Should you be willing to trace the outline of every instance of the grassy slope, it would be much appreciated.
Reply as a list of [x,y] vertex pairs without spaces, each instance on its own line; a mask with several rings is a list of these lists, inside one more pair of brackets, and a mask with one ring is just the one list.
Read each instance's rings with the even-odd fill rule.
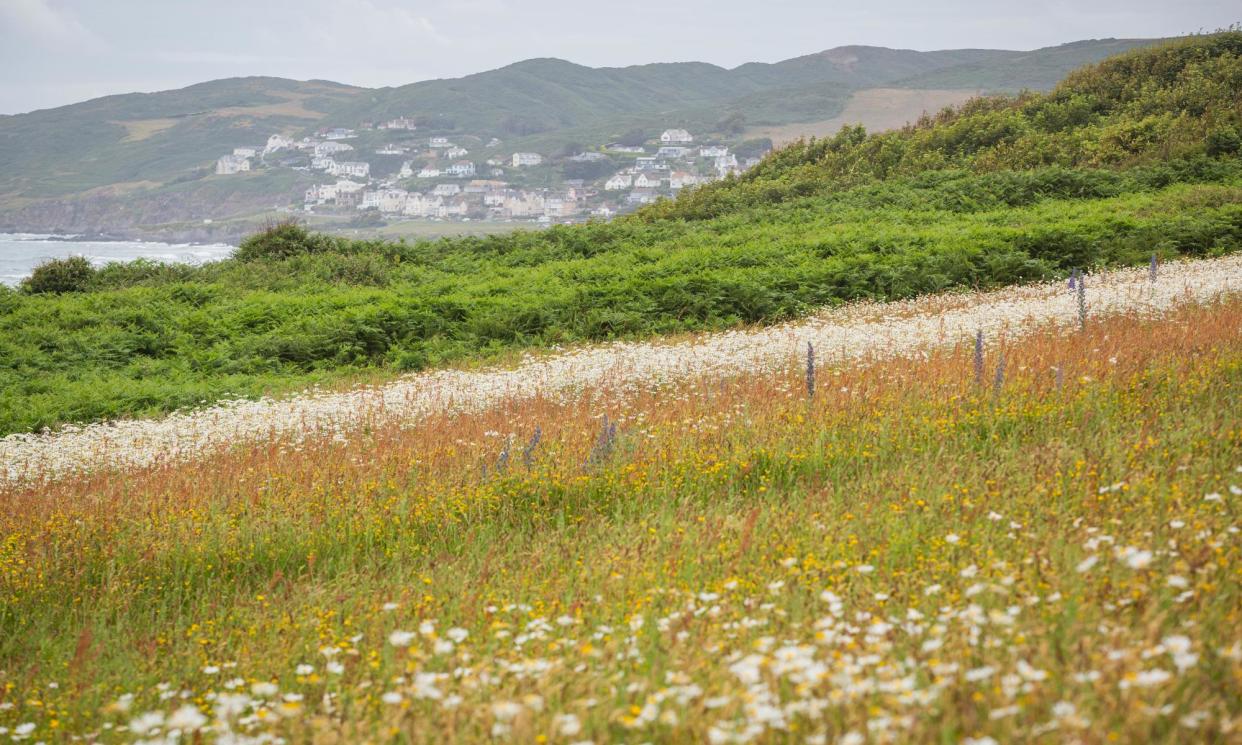
[[[819,397],[808,405],[800,374],[704,381],[648,392],[602,388],[561,404],[519,401],[479,415],[455,415],[406,429],[368,431],[363,442],[256,448],[194,465],[5,494],[0,509],[0,702],[0,727],[31,723],[42,740],[128,723],[142,712],[192,706],[212,716],[225,693],[256,696],[223,726],[300,741],[485,741],[507,722],[515,739],[705,741],[710,727],[727,732],[787,717],[786,727],[757,741],[784,742],[824,733],[831,743],[851,729],[909,741],[1029,740],[1055,720],[1057,734],[1131,743],[1222,739],[1238,712],[1240,659],[1236,485],[1241,482],[1242,304],[1230,304],[1182,311],[1169,320],[1097,319],[1069,339],[1059,329],[1005,346],[1006,380],[999,392],[975,389],[969,348],[859,369],[822,370]],[[501,445],[492,430],[524,438],[538,424],[545,429],[531,468],[480,479]],[[622,424],[612,457],[584,467],[603,411]],[[416,630],[428,620],[434,629],[405,649],[388,643],[393,630]],[[990,376],[998,354],[990,339],[985,357]],[[104,743],[138,736],[104,729]],[[454,626],[468,635],[445,647]],[[281,695],[251,685],[272,682]]]
[[1046,90],[1053,88],[1070,72],[1077,68],[1129,50],[1153,44],[1152,39],[1104,39],[1077,42],[1020,53],[1001,59],[968,62],[932,71],[922,71],[896,82],[894,87],[906,87],[935,89],[974,88],[986,91],[1015,93],[1025,89]]
[[768,204],[833,192],[874,181],[949,168],[965,168],[981,174],[1046,166],[1122,168],[1206,152],[1232,159],[1239,157],[1242,126],[1242,33],[1232,32],[1203,37],[1192,37],[1124,54],[1074,72],[1048,94],[982,98],[900,130],[869,136],[859,128],[844,129],[836,137],[800,143],[784,148],[738,179],[727,180],[696,189],[677,200],[654,205],[642,210],[646,220],[706,219]]
[[902,132],[865,137],[852,129],[829,141],[796,145],[776,153],[747,177],[700,189],[611,224],[416,244],[334,243],[329,251],[279,261],[229,262],[202,268],[115,267],[96,278],[90,294],[59,296],[0,295],[0,432],[160,411],[226,397],[292,390],[311,382],[481,358],[510,349],[776,321],[825,304],[862,297],[893,298],[965,285],[986,286],[1054,277],[1074,267],[1144,262],[1152,255],[1213,255],[1242,248],[1238,140],[1226,137],[1238,122],[1242,34],[1222,34],[1134,53],[1077,74],[1050,95],[980,101]]
[[[243,78],[214,81],[172,91],[111,96],[69,106],[0,118],[0,164],[5,165],[0,180],[0,194],[15,193],[30,197],[57,197],[111,184],[138,181],[164,183],[210,165],[237,145],[263,145],[270,134],[279,131],[299,131],[311,126],[340,99],[354,96],[359,89],[328,82],[303,82],[274,78]],[[148,120],[168,120],[174,124],[135,141],[122,123]],[[292,99],[308,112],[304,115],[280,108]]]

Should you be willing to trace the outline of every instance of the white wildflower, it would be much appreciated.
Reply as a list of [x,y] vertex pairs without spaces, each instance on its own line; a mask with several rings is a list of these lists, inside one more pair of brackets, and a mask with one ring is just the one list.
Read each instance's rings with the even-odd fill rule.
[[176,710],[168,720],[168,727],[185,731],[195,731],[201,728],[207,724],[208,718],[194,706],[187,704]]
[[396,630],[391,632],[388,638],[389,644],[395,647],[402,648],[410,646],[416,637],[416,633],[402,630]]

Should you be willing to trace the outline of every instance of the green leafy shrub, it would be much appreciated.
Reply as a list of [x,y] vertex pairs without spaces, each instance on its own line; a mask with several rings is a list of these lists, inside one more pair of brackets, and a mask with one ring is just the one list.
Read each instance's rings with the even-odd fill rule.
[[329,252],[336,247],[336,242],[332,237],[317,233],[312,233],[297,221],[289,220],[271,225],[264,230],[243,240],[234,254],[235,259],[245,262],[268,260],[281,260],[301,255]]
[[1242,138],[1237,129],[1231,126],[1225,126],[1209,133],[1206,139],[1206,151],[1209,156],[1216,157],[1235,155],[1242,151]]
[[33,294],[82,292],[88,289],[96,271],[88,260],[81,256],[72,256],[62,259],[53,259],[42,263],[35,267],[30,277],[24,279],[21,286],[27,292]]

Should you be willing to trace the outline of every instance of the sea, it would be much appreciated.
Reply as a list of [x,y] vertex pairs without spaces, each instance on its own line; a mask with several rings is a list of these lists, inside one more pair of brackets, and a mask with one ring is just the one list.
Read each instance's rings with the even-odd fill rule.
[[77,240],[72,236],[65,236],[25,233],[0,233],[0,284],[15,286],[24,278],[30,275],[35,266],[49,259],[83,255],[97,267],[108,263],[145,259],[166,262],[198,264],[226,258],[235,247],[225,244],[173,244],[157,242]]

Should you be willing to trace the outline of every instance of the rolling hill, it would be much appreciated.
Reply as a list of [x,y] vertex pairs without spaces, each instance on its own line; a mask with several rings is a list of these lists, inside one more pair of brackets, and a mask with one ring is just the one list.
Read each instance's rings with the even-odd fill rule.
[[474,238],[404,242],[349,240],[288,223],[249,237],[230,259],[201,266],[115,265],[96,271],[49,265],[21,291],[0,291],[0,431],[19,432],[72,422],[151,414],[208,401],[300,389],[308,384],[378,376],[552,346],[778,322],[847,300],[904,298],[962,287],[982,288],[1057,278],[1076,268],[1145,264],[1153,258],[1208,257],[1242,250],[1242,33],[1227,33],[1135,50],[1073,73],[1051,92],[979,99],[897,130],[869,135],[858,129],[776,150],[744,175],[699,187],[616,220]]
[[[540,148],[550,153],[570,142],[600,143],[633,129],[686,126],[701,134],[737,135],[746,127],[783,127],[787,137],[816,132],[814,125],[841,114],[857,92],[891,89],[1019,90],[1047,88],[1073,67],[1151,41],[1112,39],[1080,42],[1028,52],[974,49],[924,52],[860,46],[842,47],[774,63],[748,63],[732,70],[704,63],[651,64],[622,68],[591,68],[556,59],[533,59],[463,78],[420,82],[395,88],[365,89],[324,81],[298,81],[263,77],[217,80],[171,91],[111,96],[63,107],[0,118],[0,230],[120,231],[182,221],[227,221],[290,203],[309,179],[261,171],[219,184],[211,172],[215,159],[235,147],[262,144],[271,133],[301,136],[324,126],[349,126],[401,116],[414,117],[424,132],[504,139],[506,147]],[[895,106],[913,106],[905,96],[888,96]],[[909,110],[906,118],[916,118],[921,110]],[[884,122],[902,118],[890,111]]]

